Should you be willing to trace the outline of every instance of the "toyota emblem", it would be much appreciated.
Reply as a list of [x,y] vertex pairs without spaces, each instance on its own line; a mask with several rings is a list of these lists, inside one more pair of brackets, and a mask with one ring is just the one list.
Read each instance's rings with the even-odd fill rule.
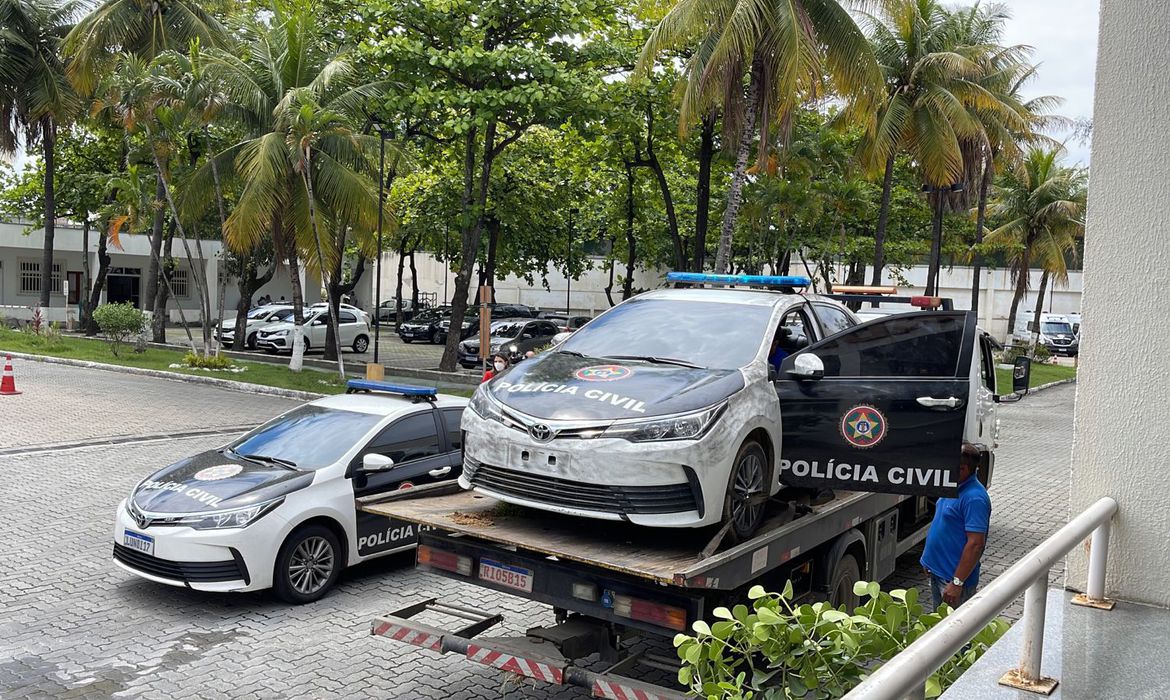
[[528,430],[530,437],[539,442],[549,442],[555,435],[555,431],[547,425],[542,423],[540,424],[535,424],[529,427]]

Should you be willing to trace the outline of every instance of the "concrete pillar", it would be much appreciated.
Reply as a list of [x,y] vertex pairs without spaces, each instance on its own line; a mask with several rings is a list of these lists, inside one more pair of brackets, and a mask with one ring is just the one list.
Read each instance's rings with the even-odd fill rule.
[[[1082,313],[1087,330],[1083,337],[1075,414],[1070,507],[1077,514],[1101,496],[1113,496],[1121,506],[1112,531],[1106,592],[1110,596],[1170,608],[1170,586],[1165,585],[1170,558],[1166,540],[1170,527],[1170,486],[1165,467],[1170,461],[1170,442],[1166,437],[1165,397],[1170,396],[1170,354],[1157,351],[1166,335],[1160,316],[1170,305],[1170,232],[1164,203],[1170,198],[1170,134],[1164,127],[1170,120],[1164,68],[1170,64],[1170,11],[1163,0],[1102,0],[1092,148],[1092,180],[1089,192]],[[1075,548],[1069,558],[1068,586],[1084,589],[1087,575],[1086,548]]]

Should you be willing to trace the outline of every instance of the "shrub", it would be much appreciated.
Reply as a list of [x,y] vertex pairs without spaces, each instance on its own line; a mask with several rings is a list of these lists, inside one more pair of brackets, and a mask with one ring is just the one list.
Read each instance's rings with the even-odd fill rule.
[[[679,634],[673,640],[682,663],[678,681],[699,696],[711,700],[744,700],[751,698],[838,698],[860,683],[865,676],[900,652],[951,613],[947,605],[928,613],[918,601],[917,589],[881,591],[878,582],[857,582],[853,592],[865,601],[851,613],[824,602],[798,605],[793,602],[793,589],[790,581],[781,593],[770,593],[755,585],[747,596],[754,602],[751,608],[742,604],[713,610],[716,623],[694,622],[694,635]],[[1007,631],[1008,623],[997,619],[980,631],[963,651],[950,658],[926,683],[926,697],[937,697]]]
[[205,356],[197,354],[193,352],[189,352],[182,358],[182,364],[188,367],[216,370],[222,370],[232,367],[232,360],[228,357],[211,355]]
[[105,337],[112,342],[112,352],[117,356],[120,345],[130,338],[142,332],[145,326],[146,321],[144,313],[128,302],[104,304],[96,308],[93,313],[94,320]]

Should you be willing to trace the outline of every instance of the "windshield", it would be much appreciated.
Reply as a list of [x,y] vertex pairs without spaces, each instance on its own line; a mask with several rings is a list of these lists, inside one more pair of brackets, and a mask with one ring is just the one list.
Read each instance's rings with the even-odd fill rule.
[[1043,334],[1047,335],[1068,334],[1072,334],[1072,328],[1068,323],[1060,322],[1042,322],[1041,326]]
[[331,465],[339,459],[381,420],[383,416],[305,405],[277,418],[254,430],[230,445],[231,449],[241,455],[262,455],[292,462],[300,469],[315,470]]
[[618,306],[584,326],[561,345],[559,350],[575,352],[586,356],[602,358],[613,356],[646,356],[678,360],[713,369],[736,369],[747,365],[752,361],[761,347],[772,311],[769,306],[671,299],[634,299]]
[[248,319],[254,319],[262,317],[268,315],[272,310],[265,307],[258,307],[248,311],[247,316]]
[[524,327],[524,323],[502,323],[496,325],[492,330],[492,336],[502,338],[516,338]]
[[448,312],[435,310],[428,310],[418,313],[414,318],[416,322],[429,323],[441,319],[448,315]]

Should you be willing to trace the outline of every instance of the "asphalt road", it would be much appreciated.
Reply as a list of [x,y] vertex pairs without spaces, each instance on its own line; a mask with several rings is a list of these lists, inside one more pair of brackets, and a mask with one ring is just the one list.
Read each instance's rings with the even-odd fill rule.
[[[530,625],[552,623],[551,612],[543,606],[413,570],[409,555],[362,565],[346,573],[337,589],[316,604],[289,608],[265,594],[212,595],[154,584],[121,572],[109,560],[114,507],[146,473],[188,454],[223,443],[228,433],[259,422],[291,406],[288,400],[111,372],[25,362],[15,368],[21,396],[0,398],[5,420],[0,422],[0,493],[7,515],[0,523],[0,539],[9,549],[0,573],[0,698],[205,698],[369,697],[454,699],[495,698],[585,698],[585,691],[520,685],[487,668],[368,636],[370,619],[401,605],[433,594],[500,612],[506,617],[499,634],[519,634]],[[1003,408],[1004,435],[991,494],[995,505],[983,579],[989,581],[1067,519],[1068,454],[1074,388],[1062,387]],[[901,560],[892,585],[923,585],[913,551]]]

